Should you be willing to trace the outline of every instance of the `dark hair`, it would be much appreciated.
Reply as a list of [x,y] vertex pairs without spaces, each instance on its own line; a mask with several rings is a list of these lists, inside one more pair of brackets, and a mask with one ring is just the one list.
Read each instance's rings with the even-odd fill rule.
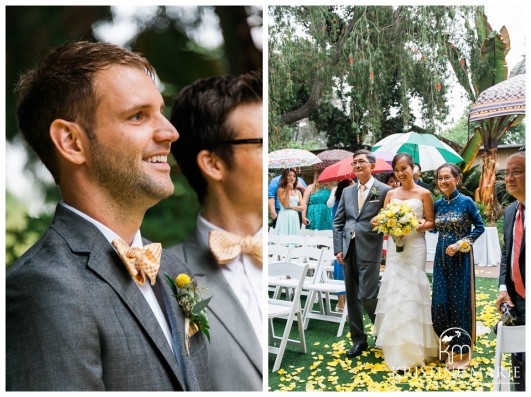
[[396,182],[396,178],[393,172],[391,172],[387,174],[384,179],[384,183],[387,184],[388,184],[388,183],[391,178],[395,179]]
[[394,171],[397,162],[402,158],[406,158],[406,159],[408,163],[411,167],[413,170],[414,166],[414,162],[412,156],[408,153],[399,153],[395,155],[392,161],[392,168]]
[[421,168],[420,164],[416,163],[414,163],[414,166],[417,166],[419,170],[419,172],[422,172],[422,168]]
[[145,70],[148,75],[154,77],[155,70],[146,59],[139,55],[110,43],[81,41],[68,43],[50,51],[39,61],[35,67],[21,76],[14,91],[18,94],[17,115],[18,125],[25,139],[51,173],[55,181],[59,184],[59,167],[56,150],[50,137],[50,126],[54,120],[61,119],[78,123],[85,131],[90,140],[95,138],[92,128],[98,100],[93,83],[97,73],[114,65],[126,65]]
[[343,190],[350,185],[351,181],[350,179],[345,179],[347,180],[343,180],[338,183],[337,188],[335,192],[335,200],[338,201],[340,200]]
[[284,190],[287,186],[287,178],[290,172],[293,171],[295,174],[295,180],[293,188],[295,189],[297,187],[298,179],[297,171],[295,169],[291,168],[286,168],[283,172],[280,179],[279,183],[279,187],[284,188]]
[[452,175],[456,178],[457,178],[461,176],[461,171],[458,166],[452,163],[445,163],[438,167],[436,171],[434,173],[434,177],[435,181],[437,181],[439,173],[443,168],[449,168]]
[[366,156],[368,160],[371,164],[375,164],[376,163],[376,159],[375,155],[371,152],[367,150],[363,149],[360,149],[353,153],[353,160],[356,156],[361,155],[366,155]]
[[227,121],[229,114],[240,105],[262,102],[262,78],[260,72],[254,72],[243,75],[215,77],[199,80],[182,89],[173,106],[170,120],[179,133],[179,139],[171,145],[171,150],[184,174],[202,202],[207,193],[207,182],[201,173],[197,163],[197,155],[202,150],[208,150],[217,154],[229,167],[232,165],[233,149],[231,145],[226,143],[234,137],[235,133],[231,125]]

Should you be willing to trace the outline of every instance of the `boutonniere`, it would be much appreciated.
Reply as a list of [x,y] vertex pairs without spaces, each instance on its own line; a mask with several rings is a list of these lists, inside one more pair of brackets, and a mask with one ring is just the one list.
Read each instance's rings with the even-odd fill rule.
[[380,190],[378,188],[374,187],[372,187],[370,191],[370,193],[372,197],[379,196],[380,192]]
[[209,330],[210,326],[206,309],[208,304],[212,297],[205,299],[202,298],[202,293],[206,293],[206,289],[204,286],[199,289],[194,279],[185,273],[179,275],[174,279],[166,274],[165,276],[173,292],[173,295],[176,299],[185,316],[185,343],[187,355],[189,355],[189,350],[190,338],[196,333],[200,331],[204,333],[210,343],[210,337]]

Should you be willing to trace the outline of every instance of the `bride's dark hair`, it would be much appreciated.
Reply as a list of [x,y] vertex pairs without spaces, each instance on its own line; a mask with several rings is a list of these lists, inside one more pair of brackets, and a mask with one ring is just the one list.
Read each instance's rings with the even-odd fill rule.
[[409,153],[399,153],[395,155],[392,161],[392,169],[394,170],[396,163],[402,158],[406,158],[406,159],[408,163],[411,167],[413,169],[415,164],[412,157]]

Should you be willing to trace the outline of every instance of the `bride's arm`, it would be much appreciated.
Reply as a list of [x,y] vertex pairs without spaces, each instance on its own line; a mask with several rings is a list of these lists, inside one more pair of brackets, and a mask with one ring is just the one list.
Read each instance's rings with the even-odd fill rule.
[[425,217],[424,222],[419,222],[420,227],[416,230],[422,231],[426,231],[430,230],[434,228],[434,205],[433,200],[430,193],[426,190],[421,194],[421,198],[423,203]]

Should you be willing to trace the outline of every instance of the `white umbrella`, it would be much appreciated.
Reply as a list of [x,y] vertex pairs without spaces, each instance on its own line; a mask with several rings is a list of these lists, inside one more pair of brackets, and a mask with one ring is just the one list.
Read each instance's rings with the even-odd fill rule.
[[299,167],[310,166],[317,163],[320,163],[321,161],[316,155],[307,150],[301,149],[283,149],[268,153],[268,168],[272,169],[282,169],[295,167]]
[[435,170],[441,165],[448,162],[456,164],[463,161],[462,157],[449,146],[431,134],[421,134],[413,132],[407,133],[398,133],[390,135],[376,143],[371,150],[376,153],[380,151],[384,152],[401,153],[409,153],[413,158],[414,162],[419,164],[423,171]]

